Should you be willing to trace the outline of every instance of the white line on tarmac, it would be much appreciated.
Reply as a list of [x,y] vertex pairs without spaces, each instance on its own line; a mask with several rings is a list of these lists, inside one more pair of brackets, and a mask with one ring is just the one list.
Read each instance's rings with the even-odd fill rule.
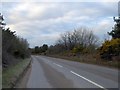
[[52,63],[60,67],[64,67],[60,65],[58,65],[60,64]]
[[100,85],[84,77],[72,71],[70,71],[70,72],[79,77],[95,85],[99,87],[100,88],[105,89],[103,90],[107,90],[107,89]]

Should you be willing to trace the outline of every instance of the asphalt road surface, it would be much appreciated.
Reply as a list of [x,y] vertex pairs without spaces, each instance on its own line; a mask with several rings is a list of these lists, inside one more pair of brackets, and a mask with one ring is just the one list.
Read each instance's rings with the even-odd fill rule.
[[62,59],[53,58],[44,56],[32,56],[32,66],[30,74],[28,76],[28,80],[26,84],[26,88],[100,88],[104,90],[108,90],[108,88],[117,88],[119,87],[118,82],[118,70],[116,69],[112,69],[95,65],[85,64],[77,62],[69,61]]

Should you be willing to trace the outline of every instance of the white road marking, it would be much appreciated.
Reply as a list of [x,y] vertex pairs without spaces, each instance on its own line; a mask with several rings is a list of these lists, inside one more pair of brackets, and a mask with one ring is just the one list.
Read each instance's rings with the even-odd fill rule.
[[89,82],[99,87],[100,88],[105,89],[103,90],[107,90],[107,89],[100,85],[84,77],[72,71],[69,72],[74,73],[72,74],[76,75]]
[[60,67],[64,67],[60,65],[58,65],[60,64],[52,63]]

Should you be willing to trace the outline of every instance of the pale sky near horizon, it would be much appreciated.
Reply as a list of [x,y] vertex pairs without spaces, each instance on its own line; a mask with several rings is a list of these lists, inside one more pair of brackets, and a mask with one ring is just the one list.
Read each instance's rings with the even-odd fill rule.
[[114,24],[113,19],[114,16],[118,16],[118,3],[116,2],[107,2],[108,1],[104,2],[52,2],[54,1],[50,2],[25,2],[25,0],[21,0],[24,2],[2,2],[2,7],[0,11],[2,11],[3,16],[4,14],[5,21],[7,25],[12,31],[16,31],[16,33],[17,35],[26,39],[27,39],[30,45],[30,47],[39,46],[43,45],[44,43],[49,45],[54,44],[57,39],[59,38],[60,34],[65,32],[68,31],[72,31],[82,26],[85,26],[92,29],[97,36],[101,39],[103,39],[105,34],[110,31],[111,31]]

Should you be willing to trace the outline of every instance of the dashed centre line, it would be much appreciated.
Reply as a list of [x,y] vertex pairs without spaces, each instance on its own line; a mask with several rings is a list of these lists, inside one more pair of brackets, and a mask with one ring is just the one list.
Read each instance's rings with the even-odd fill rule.
[[58,65],[60,64],[52,63],[60,67],[64,67],[60,65]]
[[70,71],[70,72],[79,77],[95,85],[99,87],[100,88],[105,89],[103,90],[107,90],[107,89],[100,85],[84,77],[72,71]]
[[[103,89],[103,90],[107,90],[107,89],[100,85],[84,77],[78,74],[73,71],[70,71],[71,73],[83,79],[96,86]],[[52,63],[55,65],[59,67],[64,67],[56,63]]]

